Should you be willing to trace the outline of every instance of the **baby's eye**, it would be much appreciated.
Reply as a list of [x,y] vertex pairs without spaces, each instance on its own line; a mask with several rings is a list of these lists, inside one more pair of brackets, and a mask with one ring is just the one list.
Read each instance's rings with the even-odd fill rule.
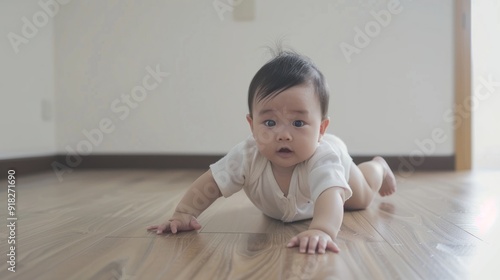
[[292,125],[296,127],[301,127],[305,125],[305,122],[300,120],[296,120],[292,122]]
[[264,120],[264,125],[268,127],[272,127],[276,125],[276,122],[273,120],[266,120],[265,122]]

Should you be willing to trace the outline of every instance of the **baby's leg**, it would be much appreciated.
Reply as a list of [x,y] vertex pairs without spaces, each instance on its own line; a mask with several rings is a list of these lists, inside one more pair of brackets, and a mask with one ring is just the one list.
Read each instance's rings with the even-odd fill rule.
[[358,210],[367,208],[373,200],[377,192],[383,196],[389,195],[395,192],[396,188],[396,183],[395,176],[386,162],[382,157],[375,157],[370,161],[361,163],[357,166],[353,163],[350,170],[349,184],[353,192],[353,196],[345,202],[345,210]]

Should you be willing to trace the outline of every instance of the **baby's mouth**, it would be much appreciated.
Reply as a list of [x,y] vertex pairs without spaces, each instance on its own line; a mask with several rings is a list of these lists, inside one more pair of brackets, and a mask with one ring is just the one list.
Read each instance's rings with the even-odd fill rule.
[[278,153],[284,153],[286,154],[294,152],[288,148],[284,147],[285,148],[280,148],[278,151]]

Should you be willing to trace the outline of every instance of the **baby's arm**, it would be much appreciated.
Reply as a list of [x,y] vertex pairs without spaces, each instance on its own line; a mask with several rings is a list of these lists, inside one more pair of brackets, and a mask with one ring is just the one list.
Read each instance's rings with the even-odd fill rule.
[[170,231],[175,234],[179,231],[184,231],[197,230],[201,228],[201,226],[196,219],[199,215],[211,205],[218,198],[222,196],[222,195],[214,179],[210,170],[208,170],[195,181],[192,184],[177,206],[173,215],[169,220],[162,224],[158,225],[149,226],[147,230],[155,230],[157,234]]
[[287,247],[292,247],[299,246],[299,251],[302,253],[314,254],[316,251],[321,254],[328,250],[335,252],[339,252],[339,247],[332,241],[337,237],[343,218],[344,210],[343,206],[344,202],[344,190],[339,187],[334,187],[326,190],[318,197],[315,203],[313,218],[308,230],[301,233],[293,237],[287,245]]

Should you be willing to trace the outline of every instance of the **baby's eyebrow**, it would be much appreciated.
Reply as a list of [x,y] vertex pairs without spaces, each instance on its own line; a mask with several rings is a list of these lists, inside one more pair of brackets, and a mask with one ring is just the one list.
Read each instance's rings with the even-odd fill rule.
[[[307,110],[286,110],[285,112],[281,112],[285,114],[291,114],[289,113],[295,114],[308,115],[309,113],[309,111]],[[264,109],[259,112],[259,115],[262,115],[270,113],[276,113],[277,110],[273,109]]]
[[259,115],[263,115],[265,114],[272,113],[276,110],[270,109],[263,109],[265,110],[261,110],[259,113]]
[[297,114],[308,115],[309,113],[309,111],[307,110],[292,110],[290,111]]

